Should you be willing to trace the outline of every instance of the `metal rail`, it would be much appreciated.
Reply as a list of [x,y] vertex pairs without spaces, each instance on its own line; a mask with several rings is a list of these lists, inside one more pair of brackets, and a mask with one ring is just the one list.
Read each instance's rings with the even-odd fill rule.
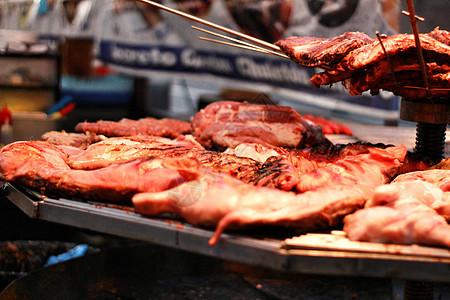
[[168,218],[145,218],[129,209],[120,209],[99,204],[82,202],[64,199],[49,199],[29,190],[17,187],[9,183],[3,183],[2,190],[5,197],[23,211],[28,217],[98,232],[147,242],[240,263],[262,267],[282,272],[295,273],[359,276],[421,280],[440,282],[450,282],[450,253],[447,249],[417,246],[405,246],[409,251],[403,251],[396,245],[388,252],[389,245],[385,245],[386,251],[381,250],[339,248],[339,246],[327,248],[313,242],[301,245],[280,239],[261,239],[235,234],[224,234],[215,246],[209,246],[208,241],[212,235],[211,231],[194,227],[188,224]]

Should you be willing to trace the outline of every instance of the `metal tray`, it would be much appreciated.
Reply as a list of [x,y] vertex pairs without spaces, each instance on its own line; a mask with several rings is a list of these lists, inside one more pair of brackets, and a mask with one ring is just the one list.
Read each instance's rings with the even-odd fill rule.
[[236,262],[257,266],[288,273],[295,273],[397,278],[409,280],[422,280],[440,282],[450,282],[450,251],[446,249],[414,245],[408,246],[353,242],[346,239],[340,232],[327,234],[309,234],[289,239],[257,238],[240,234],[223,234],[216,245],[210,246],[208,241],[212,235],[212,231],[194,227],[183,222],[169,218],[147,218],[135,213],[131,207],[117,207],[110,205],[77,201],[65,199],[51,199],[29,189],[19,187],[7,182],[0,182],[4,196],[31,218],[48,221],[126,238],[138,240]]

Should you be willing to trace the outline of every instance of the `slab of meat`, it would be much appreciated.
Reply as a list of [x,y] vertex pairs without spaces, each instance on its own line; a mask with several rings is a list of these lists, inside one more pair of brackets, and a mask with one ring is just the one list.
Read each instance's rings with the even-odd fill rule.
[[334,162],[326,164],[323,166],[301,175],[297,187],[297,191],[302,192],[319,188],[324,186],[347,185],[355,184],[373,187],[387,183],[398,171],[406,160],[407,150],[405,146],[393,146],[385,149],[377,148],[368,148],[368,153],[346,156]]
[[228,101],[212,103],[193,116],[191,121],[192,127],[192,132],[198,142],[208,149],[216,148],[220,150],[224,150],[228,148],[234,148],[242,143],[256,143],[268,147],[278,147],[295,148],[308,146],[324,142],[323,134],[321,128],[313,123],[302,118],[296,111],[289,107],[280,106],[243,103]]
[[159,158],[176,157],[193,158],[199,161],[203,167],[205,167],[216,173],[223,173],[231,175],[245,182],[252,183],[258,186],[267,186],[287,190],[291,190],[298,184],[298,175],[291,163],[282,157],[263,163],[254,160],[250,158],[240,157],[233,154],[223,153],[196,148],[194,144],[185,144],[185,145],[174,142],[168,144],[160,142],[157,140],[150,140],[143,138],[110,138],[98,143],[92,145],[84,152],[74,155],[68,157],[67,162],[71,168],[85,170],[102,168],[117,163],[127,162],[138,159]]
[[282,51],[294,61],[303,66],[308,67],[328,67],[338,63],[349,53],[354,50],[373,41],[373,39],[361,32],[348,32],[330,39],[325,38],[307,37],[301,37],[293,36],[277,42],[274,44],[280,47]]
[[196,180],[179,186],[171,190],[158,193],[144,193],[136,194],[132,200],[137,212],[149,216],[156,216],[165,212],[174,213],[196,226],[202,226],[212,228],[216,227],[216,231],[210,241],[212,245],[217,242],[222,232],[227,229],[241,229],[251,227],[256,225],[279,226],[304,232],[311,230],[318,230],[339,224],[344,216],[362,207],[371,193],[371,189],[360,186],[337,186],[299,194],[245,184],[229,176],[206,174]]
[[81,132],[92,132],[98,134],[102,134],[109,137],[131,136],[138,135],[143,135],[160,136],[174,138],[182,134],[190,133],[190,123],[179,120],[165,118],[159,119],[148,117],[137,120],[133,120],[125,118],[117,122],[113,121],[105,121],[101,120],[94,123],[89,122],[85,122],[77,124],[74,131]]
[[51,170],[55,169],[60,170],[71,170],[67,163],[68,155],[56,146],[44,141],[23,141],[9,144],[0,149],[0,178],[7,181],[21,181],[26,185],[31,187],[35,185],[40,186],[45,183],[40,182],[42,178],[36,174],[42,170]]
[[344,218],[344,231],[351,240],[365,241],[386,243],[409,244],[420,243],[418,244],[436,245],[450,248],[450,226],[446,220],[449,216],[440,215],[439,212],[447,214],[449,211],[450,199],[447,194],[432,184],[422,181],[408,181],[394,183],[376,188],[373,198],[366,203],[366,207]]
[[[425,61],[427,65],[427,75],[429,83],[429,91],[420,88],[424,86],[417,54],[415,40],[413,34],[401,34],[381,37],[385,52],[378,39],[373,39],[361,32],[348,32],[334,38],[329,39],[310,37],[290,37],[276,43],[292,60],[305,67],[318,67],[326,70],[311,77],[311,84],[316,87],[342,82],[351,95],[360,95],[367,90],[373,95],[378,94],[380,90],[390,91],[397,95],[411,99],[448,97],[450,86],[450,73],[448,69],[450,58],[450,32],[437,28],[429,33],[424,33],[419,35]],[[395,81],[393,77],[389,59],[392,63],[392,67],[395,74]]]
[[84,151],[76,155],[70,155],[68,159],[68,164],[74,169],[98,169],[116,163],[127,162],[138,159],[146,159],[154,157],[162,158],[164,157],[194,156],[189,154],[192,149],[201,150],[204,148],[194,141],[192,141],[184,136],[180,136],[173,140],[159,137],[153,137],[135,136],[133,137],[121,137],[109,138],[97,143],[91,145]]
[[104,136],[100,136],[96,134],[91,132],[81,133],[70,133],[63,131],[51,131],[44,133],[41,137],[41,139],[55,145],[75,147],[84,150],[90,145],[106,138]]
[[67,164],[67,155],[54,145],[43,141],[31,141],[10,144],[2,148],[0,155],[0,179],[22,184],[30,188],[40,189],[46,193],[52,193],[60,196],[116,202],[129,201],[136,192],[160,191],[172,188],[187,181],[195,179],[199,174],[197,170],[199,165],[195,159],[176,159],[170,158],[160,159],[138,160],[121,164],[115,164],[95,170],[72,170]]

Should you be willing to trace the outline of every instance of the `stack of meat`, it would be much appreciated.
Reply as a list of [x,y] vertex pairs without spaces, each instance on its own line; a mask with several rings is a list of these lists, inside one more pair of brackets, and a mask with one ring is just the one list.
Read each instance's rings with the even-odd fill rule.
[[[235,230],[273,226],[299,232],[326,230],[344,225],[344,229],[352,239],[402,243],[421,243],[450,247],[448,218],[450,210],[449,187],[449,162],[445,161],[429,170],[430,165],[419,160],[402,145],[395,146],[359,143],[344,145],[334,145],[327,140],[318,126],[290,108],[224,101],[212,104],[194,115],[190,123],[173,120],[158,120],[150,118],[134,121],[81,123],[75,128],[82,133],[50,132],[42,136],[44,140],[16,142],[3,147],[0,154],[0,179],[37,189],[52,197],[63,196],[75,199],[105,201],[134,206],[135,210],[142,215],[155,217],[163,213],[173,213],[193,225],[216,229],[209,243],[216,244],[223,230]],[[364,215],[373,213],[378,217],[376,222]],[[350,129],[335,124],[334,128]]]
[[315,87],[341,82],[351,95],[359,95],[368,90],[372,94],[378,94],[380,90],[391,91],[395,94],[410,99],[446,97],[450,96],[450,32],[437,28],[431,32],[419,35],[426,67],[429,89],[424,89],[424,80],[422,76],[414,36],[410,34],[399,34],[391,36],[381,36],[381,42],[377,39],[373,39],[361,32],[348,32],[331,39],[308,37],[290,37],[275,43],[294,61],[303,66],[314,68],[321,68],[326,70],[314,75],[310,80]]

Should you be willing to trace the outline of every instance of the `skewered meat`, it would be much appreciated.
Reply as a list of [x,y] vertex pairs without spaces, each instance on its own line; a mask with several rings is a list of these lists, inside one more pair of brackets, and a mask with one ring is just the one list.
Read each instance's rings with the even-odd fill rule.
[[450,205],[449,195],[428,182],[420,181],[408,181],[389,184],[376,188],[373,198],[366,203],[367,208],[358,211],[344,218],[344,230],[349,238],[353,240],[388,243],[409,244],[417,243],[442,246],[450,248],[450,226],[446,220],[446,216],[439,215],[437,211],[449,213],[450,209],[444,209]]
[[[331,39],[327,39],[308,37],[291,37],[276,43],[293,60],[304,67],[319,67],[326,70],[311,77],[311,84],[316,87],[341,82],[351,95],[360,95],[367,90],[374,95],[379,93],[381,89],[390,91],[397,95],[411,99],[446,97],[449,95],[450,83],[449,57],[450,53],[450,32],[437,28],[431,32],[419,35],[424,58],[426,65],[429,86],[428,90],[423,89],[423,80],[418,60],[414,35],[410,34],[399,34],[381,38],[386,52],[382,48],[379,40],[373,40],[359,32],[347,33]],[[392,69],[395,75],[395,80],[392,74]],[[392,63],[390,66],[389,59]]]
[[74,131],[81,132],[85,132],[89,131],[98,134],[102,134],[111,137],[125,136],[144,135],[169,137],[174,138],[182,134],[189,133],[190,131],[190,123],[178,120],[165,118],[159,119],[148,117],[137,120],[133,120],[125,118],[117,122],[113,121],[105,121],[101,120],[94,123],[89,122],[85,122],[77,124]]
[[440,42],[450,46],[450,32],[449,32],[445,30],[440,30],[438,25],[434,30],[427,34],[429,36],[435,39]]
[[305,67],[328,67],[340,62],[347,54],[356,49],[373,41],[373,39],[361,32],[347,32],[331,39],[311,37],[308,36],[304,37],[293,36],[279,41],[274,44],[279,46],[284,53],[289,56],[292,60]]
[[[390,72],[386,55],[377,39],[371,43],[354,50],[329,70],[323,72],[315,75],[311,79],[312,84],[317,87],[323,85],[327,85],[352,78],[355,82],[362,72],[367,72],[368,69],[373,68],[375,69],[369,72],[369,78],[361,78],[363,82],[370,78],[369,84],[376,85],[378,80],[384,78],[387,74],[380,71]],[[408,71],[420,71],[416,51],[414,36],[410,34],[399,34],[393,36],[385,37],[382,41],[387,54],[393,63],[394,72],[400,72],[405,69]],[[425,61],[437,63],[439,65],[444,65],[448,63],[449,59],[450,47],[425,34],[421,34],[420,37]],[[346,88],[352,92],[352,88],[347,83]],[[352,94],[358,95],[362,93],[354,91]],[[381,66],[376,66],[381,62],[385,63]],[[375,79],[370,77],[376,77]]]
[[216,231],[210,241],[211,245],[215,244],[224,230],[240,228],[257,225],[280,226],[304,232],[310,230],[318,230],[339,224],[344,216],[363,206],[371,192],[370,188],[359,186],[336,186],[300,194],[261,187],[252,186],[225,175],[204,174],[195,181],[180,185],[171,190],[158,193],[144,193],[136,194],[132,200],[137,212],[149,216],[156,216],[165,212],[175,213],[190,223],[196,226],[216,227]]

